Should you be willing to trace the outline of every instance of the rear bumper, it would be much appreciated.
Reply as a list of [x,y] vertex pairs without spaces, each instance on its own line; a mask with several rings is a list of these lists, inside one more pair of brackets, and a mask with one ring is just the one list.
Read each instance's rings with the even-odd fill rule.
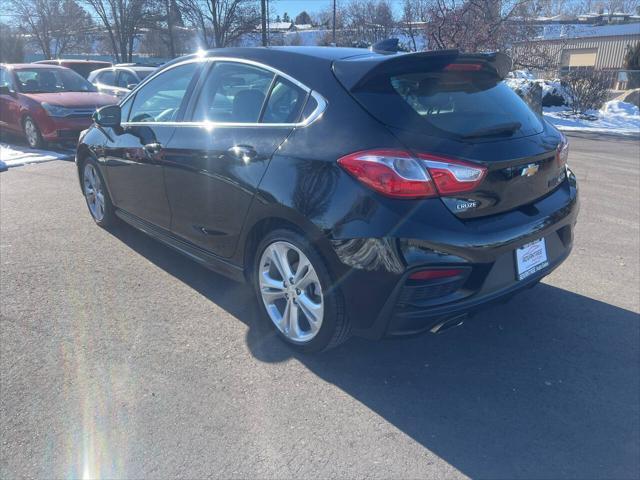
[[[449,318],[472,312],[501,301],[533,285],[560,265],[570,254],[573,243],[573,231],[579,210],[578,193],[574,178],[572,174],[557,190],[528,207],[525,213],[517,211],[467,222],[459,222],[458,229],[446,235],[436,227],[423,229],[428,233],[419,238],[402,237],[384,240],[392,247],[388,249],[389,259],[394,255],[403,268],[401,272],[356,272],[344,279],[343,288],[346,298],[351,299],[347,306],[355,334],[368,338],[376,338],[413,334],[428,330]],[[546,243],[548,266],[522,280],[517,280],[515,253],[516,248],[543,237]],[[422,287],[408,280],[409,275],[417,270],[434,267],[467,269],[468,273],[453,290],[447,290],[443,285]],[[437,295],[431,295],[431,288],[439,288]],[[447,244],[441,240],[447,236]]]

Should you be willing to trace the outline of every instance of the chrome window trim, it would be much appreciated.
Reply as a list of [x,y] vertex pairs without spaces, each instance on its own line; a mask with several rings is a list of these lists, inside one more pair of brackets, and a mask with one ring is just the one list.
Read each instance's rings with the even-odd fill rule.
[[121,107],[143,87],[157,76],[179,66],[196,62],[221,62],[225,61],[246,64],[272,72],[273,74],[289,81],[314,98],[317,104],[313,112],[305,119],[299,122],[289,123],[256,123],[210,122],[203,121],[195,122],[190,121],[174,122],[122,122],[122,126],[149,126],[202,127],[206,129],[247,127],[258,128],[272,127],[281,128],[300,128],[309,126],[323,115],[328,105],[327,100],[320,94],[289,75],[271,66],[252,60],[235,57],[217,57],[199,57],[179,62],[148,76],[133,90],[118,103]]

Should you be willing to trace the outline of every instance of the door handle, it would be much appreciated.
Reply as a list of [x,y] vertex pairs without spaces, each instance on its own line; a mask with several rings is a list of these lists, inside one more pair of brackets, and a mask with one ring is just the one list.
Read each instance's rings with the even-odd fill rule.
[[159,143],[148,143],[150,144],[145,144],[143,147],[144,151],[149,155],[153,156],[159,154],[163,146]]
[[257,156],[257,153],[253,146],[247,145],[235,145],[226,151],[233,157],[247,162],[253,159]]

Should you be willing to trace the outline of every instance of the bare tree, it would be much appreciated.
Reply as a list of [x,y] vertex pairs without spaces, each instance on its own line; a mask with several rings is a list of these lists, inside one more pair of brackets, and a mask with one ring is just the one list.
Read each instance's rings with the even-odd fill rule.
[[221,48],[233,44],[243,35],[255,30],[261,21],[261,12],[255,0],[179,0],[185,16],[199,32],[201,43],[204,48]]
[[168,56],[172,58],[184,53],[185,45],[185,32],[184,23],[181,12],[176,0],[155,0],[152,7],[153,15],[146,21],[149,23],[150,31],[145,37],[141,45],[141,50],[143,48],[151,53],[161,53],[157,56]]
[[409,39],[410,45],[410,49],[414,51],[418,51],[418,41],[421,44],[425,43],[426,37],[426,26],[429,19],[429,10],[433,0],[405,0],[403,6],[403,13],[401,23],[401,30]]
[[344,28],[338,36],[337,41],[338,45],[359,46],[364,44],[369,45],[381,40],[388,38],[396,28],[396,24],[390,2],[387,0],[354,0],[346,6],[343,13],[345,20]]
[[150,15],[150,4],[149,0],[86,0],[87,4],[91,6],[94,11],[106,30],[114,57],[119,62],[131,62],[136,39],[140,34],[147,15]]
[[93,28],[93,21],[87,12],[74,0],[65,0],[61,2],[57,0],[12,0],[12,6],[18,18],[21,31],[36,44],[38,48],[47,59],[60,57],[66,53],[77,51],[88,44],[88,34]]
[[22,36],[13,28],[3,23],[0,23],[0,63],[20,63],[24,61],[24,44]]

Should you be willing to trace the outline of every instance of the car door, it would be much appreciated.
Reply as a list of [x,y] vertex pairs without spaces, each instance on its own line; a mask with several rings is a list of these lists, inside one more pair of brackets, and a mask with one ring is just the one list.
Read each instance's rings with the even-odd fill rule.
[[0,86],[8,87],[9,93],[0,94],[0,127],[3,129],[10,130],[14,132],[21,132],[20,115],[20,106],[19,97],[15,89],[15,83],[13,82],[12,75],[6,68],[0,66]]
[[[198,97],[191,100],[191,122],[178,127],[169,143],[165,157],[167,194],[173,214],[171,227],[172,232],[207,250],[223,257],[229,257],[234,253],[244,220],[257,187],[274,152],[290,134],[309,92],[268,69],[241,61],[215,61],[201,82]],[[292,99],[284,116],[282,112],[276,117],[264,114],[278,107],[269,103],[274,91],[290,89]]]
[[163,164],[164,149],[174,133],[176,121],[180,119],[192,85],[200,71],[200,63],[192,62],[170,68],[153,78],[122,106],[124,116],[121,128],[109,129],[103,154],[111,195],[116,206],[142,219],[169,230],[171,216],[165,190]]

